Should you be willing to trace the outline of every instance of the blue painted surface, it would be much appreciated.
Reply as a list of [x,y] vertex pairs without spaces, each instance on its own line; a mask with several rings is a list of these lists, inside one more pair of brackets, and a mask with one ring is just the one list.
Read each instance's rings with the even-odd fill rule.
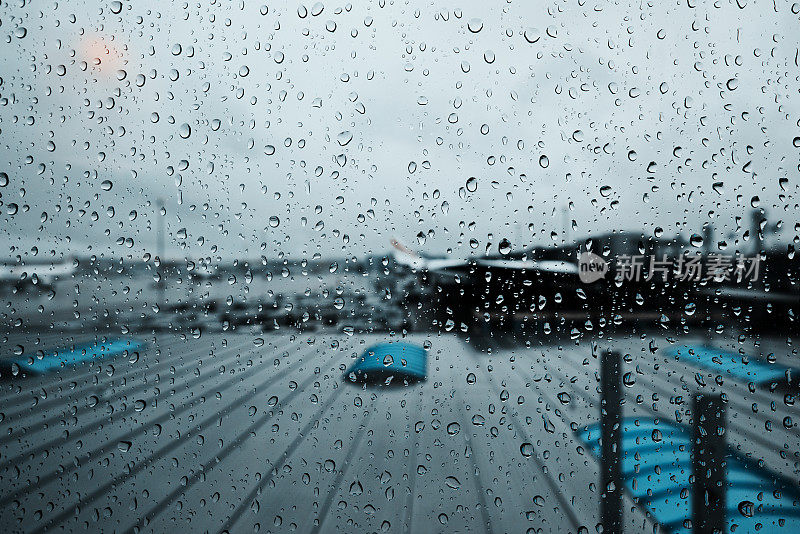
[[[623,458],[621,466],[626,488],[633,497],[638,498],[641,505],[652,511],[657,521],[669,532],[690,534],[692,529],[685,526],[684,521],[691,519],[691,438],[688,430],[673,424],[654,420],[627,418],[622,423],[622,442]],[[758,532],[762,534],[800,532],[800,494],[768,473],[731,452],[728,458],[727,520],[729,532],[740,534]],[[596,422],[578,435],[598,459],[600,454],[600,425]],[[739,510],[739,504],[744,501],[754,502],[752,517],[745,517]]]
[[375,345],[366,349],[358,359],[345,373],[345,377],[351,379],[374,375],[395,374],[396,376],[424,380],[427,373],[427,351],[418,345],[402,342],[386,343]]
[[144,342],[130,338],[113,338],[103,342],[94,342],[67,348],[56,349],[49,351],[40,359],[36,356],[19,358],[13,361],[23,370],[35,373],[44,373],[54,370],[77,365],[83,362],[120,355],[126,351],[136,351],[146,346]]
[[[746,357],[738,353],[701,345],[670,347],[663,352],[674,357],[678,360],[690,364],[746,382],[753,382],[760,384],[777,381],[786,377],[786,372],[791,369],[778,364],[770,364],[757,358]],[[798,371],[791,370],[793,377]]]

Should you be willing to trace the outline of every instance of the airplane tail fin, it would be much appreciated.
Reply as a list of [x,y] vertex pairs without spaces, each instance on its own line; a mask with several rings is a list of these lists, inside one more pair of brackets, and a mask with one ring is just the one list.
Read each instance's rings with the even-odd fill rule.
[[425,267],[426,261],[418,253],[408,248],[397,240],[393,238],[389,241],[394,249],[393,256],[398,263],[417,269]]

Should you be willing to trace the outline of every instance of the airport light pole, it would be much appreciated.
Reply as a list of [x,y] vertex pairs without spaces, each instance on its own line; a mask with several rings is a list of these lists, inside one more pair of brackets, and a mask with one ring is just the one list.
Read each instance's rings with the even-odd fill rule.
[[764,218],[763,211],[755,209],[751,213],[751,238],[753,241],[753,255],[759,255],[763,246],[763,236],[761,227],[761,223]]
[[157,202],[158,215],[157,218],[157,254],[159,262],[159,278],[157,284],[159,296],[158,294],[159,305],[165,305],[165,265],[164,261],[165,247],[165,206],[163,198],[159,198]]
[[623,483],[621,469],[622,396],[621,385],[621,357],[618,351],[607,350],[602,352],[600,365],[601,393],[601,483],[600,487],[601,495],[601,523],[605,532],[618,533],[622,531],[622,521],[623,517],[622,500]]
[[713,252],[713,244],[714,228],[711,223],[707,223],[703,228],[704,250],[707,256]]
[[726,468],[725,407],[719,395],[695,394],[693,401],[692,416],[692,524],[693,534],[721,534],[725,532],[726,492]]

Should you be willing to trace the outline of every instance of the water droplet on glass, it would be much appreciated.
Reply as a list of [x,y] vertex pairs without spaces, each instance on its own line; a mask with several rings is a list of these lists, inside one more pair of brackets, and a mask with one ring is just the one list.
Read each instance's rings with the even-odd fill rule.
[[747,517],[753,517],[754,513],[755,504],[748,500],[743,500],[737,505],[738,510],[742,516]]
[[483,21],[478,18],[473,18],[468,21],[467,26],[470,32],[475,33],[480,32],[483,28]]
[[341,131],[337,137],[337,141],[340,146],[344,146],[348,144],[353,138],[353,134],[349,131]]
[[535,43],[540,40],[541,32],[537,28],[529,27],[524,30],[524,37],[528,43]]
[[455,477],[451,476],[448,476],[445,480],[446,485],[450,488],[453,489],[459,489],[461,485],[460,481]]

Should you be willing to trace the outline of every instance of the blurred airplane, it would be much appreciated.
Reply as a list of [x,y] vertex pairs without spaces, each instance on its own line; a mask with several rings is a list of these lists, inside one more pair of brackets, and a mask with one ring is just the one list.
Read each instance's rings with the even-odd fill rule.
[[37,286],[41,288],[51,287],[56,279],[73,275],[77,269],[77,263],[71,259],[66,259],[60,262],[33,262],[27,261],[22,264],[10,264],[6,263],[0,264],[0,287],[6,288],[11,287],[21,290],[29,286]]
[[435,301],[447,309],[457,308],[462,322],[469,321],[471,316],[491,317],[495,316],[508,318],[520,314],[531,314],[542,306],[542,302],[559,302],[562,307],[578,307],[578,289],[585,284],[580,283],[577,263],[560,260],[531,260],[524,257],[483,257],[464,259],[431,257],[415,252],[392,238],[393,253],[395,261],[412,269],[417,275],[420,285],[437,288],[432,294]]

